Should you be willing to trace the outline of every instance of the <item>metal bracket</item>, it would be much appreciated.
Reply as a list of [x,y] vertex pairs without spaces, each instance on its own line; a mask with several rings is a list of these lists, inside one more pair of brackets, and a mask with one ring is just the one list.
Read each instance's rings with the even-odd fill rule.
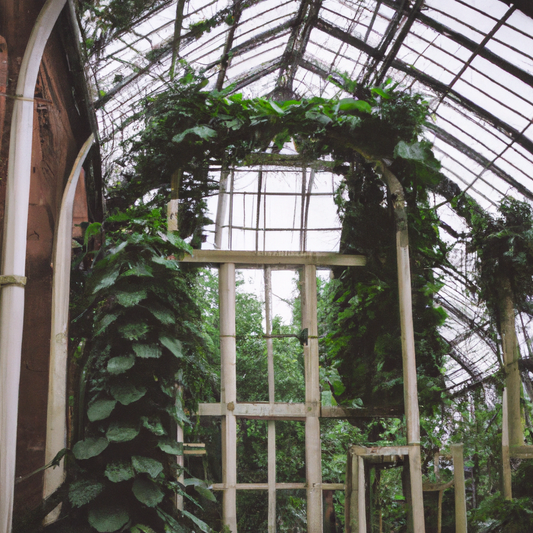
[[0,275],[0,288],[4,286],[14,285],[22,287],[26,286],[27,279],[25,276],[11,275]]

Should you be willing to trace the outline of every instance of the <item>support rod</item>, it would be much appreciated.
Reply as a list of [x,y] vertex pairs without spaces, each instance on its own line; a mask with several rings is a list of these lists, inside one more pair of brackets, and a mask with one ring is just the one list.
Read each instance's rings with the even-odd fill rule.
[[[2,275],[25,276],[28,211],[32,156],[34,100],[35,86],[44,49],[56,21],[67,0],[48,0],[39,14],[29,39],[22,62],[16,88],[16,96],[12,118],[9,152],[2,261]],[[11,531],[14,488],[18,403],[24,311],[24,287],[20,285],[4,285],[1,292],[0,317],[0,410],[2,414],[0,425],[0,533],[7,533]]]
[[[83,164],[95,139],[92,133],[80,150],[66,185],[63,195],[55,238],[53,257],[52,314],[50,352],[45,459],[45,464],[50,463],[59,451],[66,447],[67,363],[70,282],[73,210],[76,190]],[[60,465],[54,468],[45,470],[44,479],[43,498],[48,498],[64,481],[64,465],[63,460]],[[49,521],[56,519],[49,515]]]

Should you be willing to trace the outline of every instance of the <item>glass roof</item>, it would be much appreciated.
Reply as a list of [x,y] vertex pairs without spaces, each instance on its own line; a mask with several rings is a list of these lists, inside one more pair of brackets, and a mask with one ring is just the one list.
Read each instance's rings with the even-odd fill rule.
[[[116,144],[136,130],[136,108],[140,99],[162,90],[183,68],[180,58],[205,73],[211,89],[232,86],[247,98],[277,94],[297,98],[317,96],[328,98],[342,95],[329,78],[345,74],[361,83],[376,85],[389,78],[424,95],[430,104],[433,120],[425,132],[442,164],[444,174],[468,192],[484,208],[491,211],[506,194],[521,200],[533,200],[533,9],[526,0],[305,0],[154,0],[126,30],[103,30],[85,13],[79,13],[82,36],[90,44],[87,71],[94,88],[94,100],[103,155],[111,162]],[[206,248],[273,250],[336,251],[340,241],[340,225],[332,199],[339,177],[324,168],[266,165],[233,169],[223,180],[220,173],[212,177],[222,183],[221,192],[208,200],[209,217],[218,223],[206,227]],[[483,311],[472,302],[463,283],[446,273],[446,284],[439,297],[450,318],[443,333],[450,342],[451,367],[447,375],[452,389],[491,375],[499,363],[493,342],[472,325],[483,322]],[[464,248],[455,247],[453,261],[466,279],[472,279],[472,259]],[[457,232],[462,227],[446,204],[439,209],[440,216]],[[529,325],[526,321],[522,333],[522,345],[525,349]]]

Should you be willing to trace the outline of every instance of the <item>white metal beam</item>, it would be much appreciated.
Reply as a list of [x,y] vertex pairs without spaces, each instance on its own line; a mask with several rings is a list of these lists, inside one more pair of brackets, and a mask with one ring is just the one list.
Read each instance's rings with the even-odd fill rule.
[[[34,102],[35,87],[43,52],[52,30],[67,0],[47,0],[36,21],[28,42],[21,65],[17,85],[11,125],[3,239],[2,276],[16,276],[23,279],[25,275],[28,212],[32,157]],[[2,285],[0,311],[0,520],[0,533],[11,532],[15,469],[18,402],[24,311],[24,284],[6,284]]]
[[[45,464],[50,463],[59,451],[66,447],[67,364],[68,344],[68,329],[71,261],[73,208],[76,190],[83,163],[94,141],[94,135],[91,135],[83,145],[74,164],[64,192],[56,231],[53,256],[52,319],[50,350],[46,445],[45,452]],[[64,479],[64,465],[62,460],[60,465],[52,469],[45,469],[43,495],[45,499],[49,496],[60,486]]]

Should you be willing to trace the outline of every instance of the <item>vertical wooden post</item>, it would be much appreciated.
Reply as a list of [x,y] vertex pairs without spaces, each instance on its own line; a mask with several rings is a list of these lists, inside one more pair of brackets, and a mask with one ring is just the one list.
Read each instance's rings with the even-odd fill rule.
[[235,327],[235,264],[228,263],[220,265],[219,276],[220,339],[221,365],[222,369],[221,384],[221,403],[226,406],[226,411],[222,421],[223,448],[222,453],[222,470],[224,487],[223,500],[223,521],[229,528],[232,533],[237,533],[236,500],[237,466],[236,448],[237,434],[236,419],[233,413],[236,400],[236,350]]
[[455,529],[456,533],[467,533],[467,528],[466,499],[465,492],[464,462],[463,459],[463,444],[452,444],[451,449],[454,471],[455,504]]
[[393,200],[396,231],[396,241],[401,331],[404,387],[404,401],[407,431],[407,444],[413,448],[409,453],[411,494],[412,498],[413,524],[416,533],[425,533],[420,450],[420,430],[414,333],[412,313],[412,303],[407,216],[403,187],[398,180],[388,169],[384,163],[381,167],[383,176],[388,186]]
[[181,179],[182,169],[178,169],[172,174],[171,179],[171,199],[167,206],[167,229],[169,232],[178,231],[178,217],[179,195],[179,188]]
[[215,226],[215,249],[221,249],[222,245],[223,229],[223,225],[226,217],[228,202],[227,186],[229,171],[227,170],[223,170],[220,175],[219,192]]
[[366,511],[365,494],[365,470],[364,459],[360,456],[355,456],[358,464],[357,475],[357,483],[358,487],[357,500],[358,513],[357,514],[358,522],[358,526],[357,533],[367,533]]
[[509,425],[507,401],[507,389],[504,388],[502,404],[502,472],[502,490],[505,500],[512,500],[512,483],[510,462],[509,439]]
[[521,399],[521,380],[519,366],[519,356],[518,345],[515,326],[515,314],[512,291],[510,281],[506,276],[502,277],[499,294],[500,312],[500,322],[505,368],[505,384],[507,392],[507,415],[509,438],[509,446],[522,446],[524,442],[521,414],[520,397]]
[[352,533],[352,523],[353,513],[352,496],[356,490],[354,487],[354,479],[357,479],[356,475],[354,472],[355,468],[354,464],[353,451],[350,447],[347,452],[347,456],[345,480],[345,502],[344,507],[345,529],[345,533]]
[[307,499],[307,533],[321,533],[323,525],[322,482],[320,425],[319,421],[320,409],[319,366],[317,316],[317,300],[316,269],[315,265],[305,265],[303,269],[302,300],[302,327],[308,329],[308,344],[304,348],[306,399],[306,420],[305,424]]
[[[268,533],[276,533],[276,434],[275,421],[269,419],[268,424]],[[268,376],[269,404],[275,404],[275,385],[273,347],[273,339],[268,337],[272,334],[271,299],[272,292],[271,287],[271,267],[267,266],[264,271],[265,283],[265,319],[266,325],[265,332],[267,336],[266,340],[268,365]]]
[[[443,490],[438,490],[438,498],[437,521],[437,533],[441,533],[442,529],[442,510],[443,494]],[[440,457],[440,452],[436,451],[434,454],[434,471],[437,483],[439,483],[441,479],[440,472],[440,467],[439,463]]]

